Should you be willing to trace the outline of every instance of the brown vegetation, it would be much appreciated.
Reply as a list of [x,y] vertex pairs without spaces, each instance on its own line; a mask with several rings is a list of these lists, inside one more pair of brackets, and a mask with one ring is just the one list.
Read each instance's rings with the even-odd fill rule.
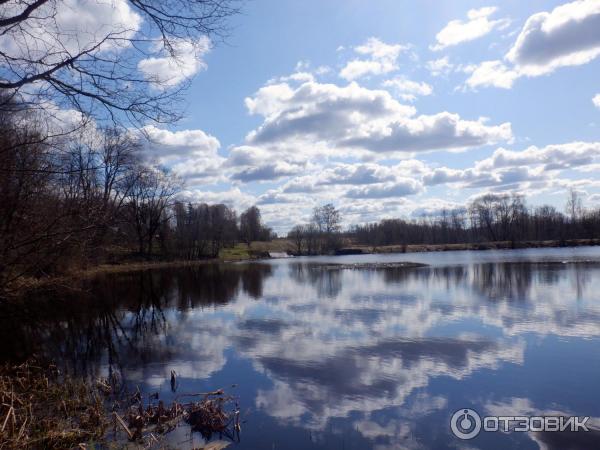
[[[162,438],[183,421],[209,441],[215,432],[232,440],[239,439],[240,423],[239,408],[235,399],[221,391],[193,394],[181,394],[168,406],[153,393],[145,403],[139,390],[132,395],[122,394],[122,386],[114,379],[99,379],[94,382],[71,377],[61,373],[54,365],[41,365],[36,362],[29,362],[14,366],[6,365],[0,369],[0,449],[86,449],[88,445],[101,444],[110,448],[124,448],[128,442],[139,444],[144,448],[165,447]],[[200,397],[199,401],[180,402],[179,398]],[[218,446],[224,448],[227,444]]]

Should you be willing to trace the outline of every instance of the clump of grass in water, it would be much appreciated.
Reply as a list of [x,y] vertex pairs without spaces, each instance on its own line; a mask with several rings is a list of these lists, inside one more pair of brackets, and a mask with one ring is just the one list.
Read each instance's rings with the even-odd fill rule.
[[[121,394],[115,380],[100,379],[95,382],[70,377],[61,373],[55,366],[29,362],[16,366],[6,365],[0,368],[0,449],[79,449],[96,448],[94,444],[100,444],[102,448],[131,448],[131,444],[145,448],[166,448],[161,439],[181,422],[185,422],[206,439],[211,439],[214,433],[232,440],[239,440],[240,425],[239,408],[234,398],[224,394],[223,390],[205,393],[182,394],[168,407],[158,399],[158,394],[149,397],[156,401],[144,405],[142,394],[138,391],[132,395]],[[177,402],[179,397],[201,396],[201,401],[185,403]],[[210,442],[206,448],[226,448],[228,441]],[[111,427],[114,432],[110,443],[106,433]]]

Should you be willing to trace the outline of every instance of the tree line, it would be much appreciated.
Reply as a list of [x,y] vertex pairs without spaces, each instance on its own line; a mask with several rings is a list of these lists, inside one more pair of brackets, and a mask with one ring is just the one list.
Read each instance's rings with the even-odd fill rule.
[[488,194],[473,201],[465,208],[443,210],[435,216],[425,216],[415,220],[388,219],[375,223],[353,226],[348,234],[355,242],[374,246],[385,245],[476,243],[506,241],[514,243],[525,241],[539,241],[552,240],[564,243],[568,240],[579,239],[600,239],[600,208],[584,209],[579,194],[574,190],[570,190],[564,213],[550,205],[528,207],[522,195],[496,194]]
[[342,219],[340,211],[335,208],[333,204],[329,203],[315,208],[314,209],[310,222],[306,224],[296,225],[290,230],[287,236],[294,246],[294,253],[298,255],[313,255],[330,253],[339,249],[342,244],[341,223]]
[[[112,255],[134,252],[145,257],[175,253],[187,235],[173,221],[174,201],[181,183],[165,169],[149,163],[141,155],[140,142],[128,131],[132,128],[142,129],[149,123],[170,124],[182,117],[183,93],[190,79],[178,80],[176,71],[166,77],[143,69],[143,64],[160,58],[170,63],[178,63],[188,48],[196,53],[215,39],[224,39],[229,31],[228,20],[238,13],[242,3],[237,0],[172,0],[167,2],[127,0],[114,4],[98,1],[70,5],[63,0],[35,0],[4,3],[0,21],[0,32],[6,44],[0,52],[0,292],[13,282],[31,276],[60,273],[69,267],[76,267],[107,260]],[[236,214],[223,205],[205,207],[210,211],[210,222],[211,246],[195,255],[214,254],[229,234],[215,230],[229,227],[227,219]]]
[[185,203],[176,200],[183,184],[167,170],[145,159],[141,139],[125,129],[114,126],[72,133],[50,139],[36,128],[35,112],[22,107],[17,114],[9,114],[5,106],[0,113],[0,287],[25,277],[57,274],[67,270],[134,256],[145,259],[160,258],[196,259],[217,256],[222,248],[240,242],[272,239],[275,233],[262,223],[259,209],[253,206],[238,216],[236,211],[223,204]]

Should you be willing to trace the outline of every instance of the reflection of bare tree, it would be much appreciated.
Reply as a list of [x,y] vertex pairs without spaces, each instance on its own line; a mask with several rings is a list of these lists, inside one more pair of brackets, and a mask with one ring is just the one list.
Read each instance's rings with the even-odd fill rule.
[[[169,330],[176,327],[177,316],[188,309],[211,305],[216,306],[223,305],[234,298],[240,289],[255,297],[262,295],[263,279],[271,274],[271,265],[226,266],[210,265],[187,269],[148,271],[100,277],[86,284],[85,290],[61,292],[39,292],[29,298],[26,308],[11,308],[7,305],[2,305],[0,324],[0,353],[5,359],[18,360],[36,354],[64,362],[65,368],[77,373],[94,374],[102,364],[111,371],[122,372],[125,367],[140,367],[152,362],[172,359],[176,350],[170,343]],[[179,313],[168,314],[166,310]]]
[[575,287],[577,300],[582,299],[584,289],[590,281],[591,277],[591,271],[584,269],[588,264],[574,264],[571,269],[572,275],[571,277],[572,283]]
[[289,266],[289,273],[291,278],[301,284],[308,283],[314,286],[317,291],[319,297],[336,297],[340,292],[342,288],[342,270],[329,270],[321,266],[309,263],[291,263]]
[[500,263],[502,264],[483,264],[473,266],[472,271],[473,278],[472,283],[474,289],[492,301],[499,300],[509,300],[522,301],[526,300],[531,285],[534,268],[529,264]]
[[569,270],[573,275],[572,279],[576,287],[577,297],[581,297],[583,289],[589,281],[589,271],[586,271],[584,265],[578,263],[568,264],[546,262],[542,263],[531,263],[501,263],[473,265],[472,270],[472,287],[486,298],[493,300],[526,301],[530,296],[530,291],[532,287],[533,278],[537,277],[537,282],[547,285],[556,285]]
[[247,264],[242,266],[238,266],[239,272],[241,279],[241,283],[242,290],[250,296],[256,299],[260,298],[263,293],[264,280],[271,275],[272,271],[271,265],[265,264]]
[[442,282],[447,283],[447,287],[455,286],[465,281],[468,274],[468,269],[464,266],[451,266],[447,267],[430,267],[408,268],[396,267],[377,269],[377,272],[383,274],[384,280],[388,283],[402,283],[414,280],[424,281],[433,280],[437,282]]

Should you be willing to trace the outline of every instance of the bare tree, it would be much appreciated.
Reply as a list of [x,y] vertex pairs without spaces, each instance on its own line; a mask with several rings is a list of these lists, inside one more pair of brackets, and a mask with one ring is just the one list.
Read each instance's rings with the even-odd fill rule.
[[329,203],[320,207],[316,207],[313,212],[313,221],[318,227],[321,232],[328,234],[339,232],[340,228],[341,216],[339,211],[335,208],[333,204]]
[[306,246],[305,242],[307,237],[306,235],[307,233],[306,227],[302,225],[296,225],[288,232],[287,238],[293,241],[296,248],[296,254],[299,255],[303,254],[303,252]]
[[323,251],[334,250],[339,244],[339,234],[341,227],[341,213],[335,208],[333,204],[329,203],[320,207],[315,207],[313,211],[313,222],[321,234],[323,242],[322,243]]
[[565,209],[572,222],[575,222],[579,218],[582,213],[583,208],[581,199],[578,192],[574,189],[570,188],[568,192],[568,196],[566,205]]
[[[7,0],[1,2],[0,25],[0,92],[23,99],[38,108],[49,110],[54,108],[73,109],[99,119],[126,120],[139,126],[148,119],[158,122],[172,122],[180,117],[178,97],[190,72],[185,70],[189,65],[189,60],[209,45],[209,38],[226,36],[226,20],[238,12],[238,0],[116,0],[112,2],[89,0],[68,3],[61,0]],[[170,69],[171,74],[160,73],[166,67]]]
[[[386,219],[376,223],[354,226],[349,234],[358,242],[373,245],[466,243],[470,242],[493,241],[510,242],[514,247],[518,242],[552,240],[561,245],[569,245],[569,239],[597,239],[600,228],[600,208],[584,210],[578,205],[575,210],[575,219],[571,217],[572,207],[565,208],[568,215],[560,213],[554,206],[543,205],[528,209],[522,195],[488,194],[473,201],[468,209],[470,221],[468,226],[465,215],[466,209],[456,209],[448,213],[443,210],[428,218],[421,217],[417,220]],[[576,195],[573,204],[581,205]]]
[[168,220],[166,213],[172,198],[177,193],[177,187],[164,171],[157,169],[145,167],[139,167],[129,173],[126,181],[127,191],[126,204],[124,210],[124,223],[132,227],[138,242],[138,249],[140,254],[151,255],[153,250],[153,243],[163,222]]
[[259,208],[255,206],[253,206],[244,211],[240,216],[240,237],[249,247],[252,241],[260,240],[262,230],[261,215]]

